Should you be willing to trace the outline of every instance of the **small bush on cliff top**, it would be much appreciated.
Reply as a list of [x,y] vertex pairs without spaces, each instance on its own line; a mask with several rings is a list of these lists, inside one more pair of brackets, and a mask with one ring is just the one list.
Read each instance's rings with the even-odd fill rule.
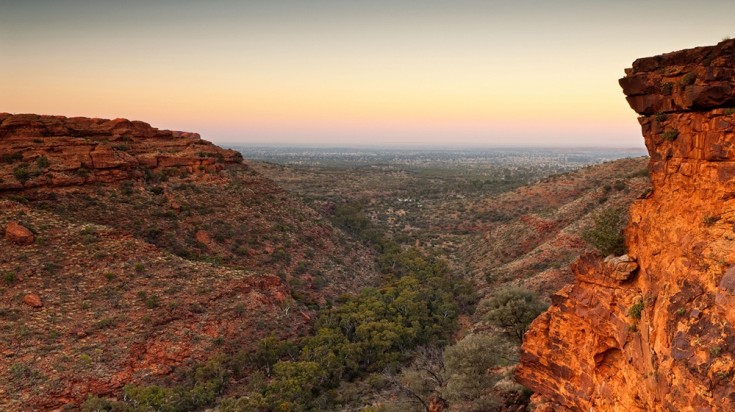
[[625,209],[621,208],[611,208],[603,211],[594,216],[594,223],[593,227],[583,233],[583,238],[604,255],[621,255],[625,253],[625,249],[624,238],[622,230],[626,222],[626,216]]

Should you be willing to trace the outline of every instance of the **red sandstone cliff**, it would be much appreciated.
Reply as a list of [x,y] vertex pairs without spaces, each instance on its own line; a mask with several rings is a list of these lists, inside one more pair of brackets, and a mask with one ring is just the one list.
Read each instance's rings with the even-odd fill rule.
[[[575,282],[554,294],[552,307],[534,321],[524,340],[517,380],[535,391],[547,410],[611,411],[735,411],[735,334],[731,326],[735,320],[735,93],[735,40],[726,40],[715,46],[697,48],[636,60],[620,83],[630,105],[637,112],[651,160],[649,166],[653,187],[652,195],[633,204],[625,237],[630,256],[636,257],[640,268],[629,276],[613,276],[613,269],[599,258],[584,256],[574,264]],[[640,320],[631,314],[630,308],[642,304]]]
[[64,186],[79,185],[97,182],[114,182],[154,172],[191,174],[219,170],[223,163],[239,163],[243,159],[237,151],[222,149],[200,138],[199,134],[156,129],[144,122],[121,119],[112,120],[77,117],[50,116],[0,113],[0,189],[16,189],[45,186]]

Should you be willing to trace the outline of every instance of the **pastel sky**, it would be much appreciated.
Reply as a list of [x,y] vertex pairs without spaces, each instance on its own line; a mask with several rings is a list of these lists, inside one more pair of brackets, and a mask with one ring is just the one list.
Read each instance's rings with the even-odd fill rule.
[[253,143],[441,145],[642,146],[636,114],[629,109],[616,82],[635,58],[714,43],[734,34],[735,1],[559,0],[555,1],[445,0],[215,0],[203,1],[3,0],[0,21],[0,111],[134,119],[148,122],[157,127],[200,132],[204,138],[219,143]]

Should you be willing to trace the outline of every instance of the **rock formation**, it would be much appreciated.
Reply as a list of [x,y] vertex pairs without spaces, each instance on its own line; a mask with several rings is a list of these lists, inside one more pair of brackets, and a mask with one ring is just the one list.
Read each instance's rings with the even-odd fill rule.
[[33,244],[35,238],[32,232],[27,228],[23,226],[17,222],[11,221],[6,225],[4,237],[5,240],[19,245],[28,245]]
[[0,113],[0,189],[19,189],[48,186],[69,186],[100,182],[111,182],[158,173],[171,173],[188,174],[219,170],[224,163],[239,163],[243,159],[238,152],[220,148],[192,133],[156,129],[144,122],[119,119],[114,120],[72,117]]
[[[545,410],[604,411],[735,411],[735,330],[735,190],[735,40],[726,40],[715,46],[697,48],[636,60],[620,83],[631,107],[640,115],[639,120],[650,157],[649,167],[654,193],[634,203],[625,236],[629,259],[604,262],[599,258],[583,256],[574,264],[575,282],[553,295],[551,308],[534,321],[525,337],[517,379],[537,393],[536,400],[545,404]],[[630,267],[633,258],[639,266],[637,270],[621,277]]]

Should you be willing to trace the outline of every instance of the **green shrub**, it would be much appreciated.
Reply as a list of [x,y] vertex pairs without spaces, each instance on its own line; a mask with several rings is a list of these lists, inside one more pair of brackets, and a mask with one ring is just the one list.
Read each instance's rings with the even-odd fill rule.
[[498,410],[498,401],[487,388],[493,386],[500,378],[500,374],[487,373],[492,369],[511,364],[517,360],[517,351],[513,346],[499,337],[483,333],[468,335],[454,345],[448,347],[444,350],[443,357],[446,385],[441,391],[441,395],[452,404],[463,402],[471,404],[473,410]]
[[670,82],[665,83],[661,84],[660,89],[661,94],[666,95],[671,95],[671,92],[672,94],[674,84]]
[[5,272],[3,275],[3,280],[5,284],[10,285],[16,282],[17,279],[15,273],[11,272]]
[[708,227],[712,226],[719,221],[719,217],[718,216],[714,216],[708,215],[703,218],[703,224]]
[[25,164],[21,164],[13,169],[13,175],[19,182],[24,183],[31,178],[31,173],[28,169],[27,165]]
[[696,74],[692,72],[690,72],[683,76],[679,81],[680,85],[685,86],[694,84],[696,80]]
[[644,305],[643,301],[641,301],[629,307],[628,316],[635,319],[641,319],[643,308],[644,310]]
[[593,217],[594,222],[593,227],[583,233],[583,239],[589,243],[604,255],[621,255],[625,253],[625,249],[623,229],[627,219],[627,215],[625,209],[619,208],[609,208],[600,212]]
[[662,135],[663,140],[672,141],[678,138],[679,134],[679,131],[675,129],[667,129]]
[[49,162],[46,156],[41,156],[36,159],[36,161],[37,167],[40,169],[44,169],[49,166]]
[[541,302],[535,294],[530,291],[518,288],[509,288],[498,291],[488,302],[489,310],[487,314],[487,320],[496,326],[502,329],[511,337],[521,342],[524,335],[533,320],[540,314],[546,310],[546,305]]
[[20,151],[9,154],[4,154],[0,157],[4,163],[10,164],[24,160],[23,159],[23,155],[21,151]]

